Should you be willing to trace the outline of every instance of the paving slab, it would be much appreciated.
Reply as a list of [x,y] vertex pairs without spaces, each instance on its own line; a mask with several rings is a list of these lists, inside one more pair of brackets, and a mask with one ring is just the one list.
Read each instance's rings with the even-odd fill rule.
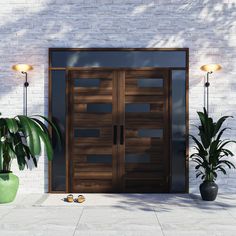
[[0,225],[0,229],[4,231],[14,232],[23,231],[39,233],[42,231],[55,231],[62,232],[60,231],[70,232],[74,232],[77,223],[82,213],[82,209],[60,208],[48,208],[50,209],[44,208],[32,207],[26,208],[22,207],[17,207],[1,219]]
[[96,230],[101,231],[105,230],[126,231],[149,231],[147,230],[156,231],[161,231],[161,228],[158,223],[155,213],[152,209],[146,210],[141,210],[132,208],[128,209],[123,209],[112,207],[101,207],[91,208],[84,208],[83,214],[77,226],[77,229],[85,231],[86,230]]
[[18,195],[16,199],[13,203],[0,205],[0,236],[60,236],[90,236],[109,235],[113,236],[117,235],[122,236],[148,236],[152,235],[159,236],[189,236],[193,235],[202,236],[232,236],[236,236],[236,195],[219,195],[215,202],[206,202],[201,200],[199,195],[183,194],[84,194],[86,200],[83,204],[75,203],[68,203],[63,200],[68,194],[31,194],[27,195]]

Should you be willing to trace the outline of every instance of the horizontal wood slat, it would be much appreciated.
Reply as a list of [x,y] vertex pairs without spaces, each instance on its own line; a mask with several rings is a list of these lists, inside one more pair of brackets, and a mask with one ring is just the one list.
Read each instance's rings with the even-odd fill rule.
[[80,169],[76,169],[75,167],[74,172],[74,178],[79,179],[90,180],[90,179],[92,180],[101,179],[99,180],[104,179],[111,179],[112,177],[112,172],[110,171],[111,172],[102,171],[98,171],[88,172],[80,171]]
[[93,113],[76,113],[78,114],[74,114],[73,125],[75,127],[99,127],[97,128],[106,127],[111,127],[112,119],[112,114],[108,114],[100,113],[101,114]]
[[163,148],[163,144],[164,144],[163,140],[158,138],[127,138],[126,141],[126,145],[127,147],[132,146],[139,146],[141,145],[145,147],[145,146],[147,147],[151,147],[155,146],[155,148],[159,148],[161,149]]
[[70,70],[69,73],[69,77],[72,79],[84,78],[87,79],[99,78],[106,79],[112,79],[113,75],[113,71],[95,71],[89,70],[91,71],[82,71]]
[[167,192],[168,190],[168,186],[166,180],[162,178],[158,178],[160,179],[149,180],[145,180],[135,179],[137,180],[127,179],[125,182],[125,186],[126,192],[133,193],[141,193],[139,192],[146,193],[150,193],[150,190],[152,190],[152,192],[160,193]]
[[165,173],[160,171],[159,169],[159,172],[153,172],[149,171],[149,172],[140,171],[136,171],[130,172],[132,171],[127,172],[125,178],[128,179],[138,179],[142,180],[151,179],[164,179],[165,177]]
[[[126,133],[125,131],[126,137],[127,138],[135,139],[137,138],[141,138],[138,134],[138,130],[134,129],[127,129],[126,127]],[[153,140],[155,141],[155,140],[159,141],[161,138],[162,137],[158,138],[157,137],[155,138],[152,137]],[[153,124],[153,127],[151,128],[155,129],[159,129],[157,128],[156,127],[155,125],[157,124]],[[161,128],[160,130],[162,130]],[[147,138],[149,138],[148,136]]]
[[81,137],[74,139],[74,145],[79,147],[79,146],[83,147],[87,145],[92,146],[90,145],[99,146],[108,146],[112,145],[112,141],[109,137],[105,138],[90,138],[92,137],[87,138],[83,137],[84,138]]
[[[143,121],[137,120],[128,119],[130,120],[127,119],[126,124],[126,128],[130,129],[138,127],[143,128],[150,128],[150,129],[154,128],[153,122],[150,122],[150,119],[146,118],[147,119],[143,119]],[[162,121],[156,121],[155,126],[156,129],[161,129],[163,128],[164,122]]]
[[126,113],[125,118],[126,116],[126,119],[138,120],[141,119],[141,120],[145,119],[154,120],[154,125],[155,123],[155,121],[158,120],[163,121],[164,118],[162,112],[131,112],[133,113],[128,112],[130,113]]
[[82,103],[110,103],[112,102],[112,96],[106,95],[93,95],[89,96],[75,95],[74,98],[74,102],[75,104]]
[[158,171],[163,169],[163,164],[161,162],[163,161],[159,161],[159,163],[155,162],[157,163],[134,163],[130,164],[132,163],[127,164],[127,162],[125,168],[127,172],[140,172],[149,171],[147,172],[152,171]]
[[126,90],[125,95],[135,95],[139,96],[146,95],[157,95],[161,97],[165,96],[164,95],[164,91],[162,89],[156,88],[129,88],[129,86]]
[[151,112],[164,112],[164,104],[152,104],[151,102],[150,106]]
[[135,153],[133,154],[138,153],[145,153],[152,154],[150,153],[157,154],[157,156],[161,156],[164,155],[163,148],[152,146],[151,147],[149,146],[138,146],[134,145],[136,146],[127,146],[126,145],[125,150],[127,154]]
[[101,172],[99,171],[103,172],[103,171],[107,172],[111,172],[112,170],[112,166],[111,164],[95,163],[97,164],[91,163],[83,163],[74,161],[73,163],[73,167],[81,172],[94,172],[92,171]]
[[166,101],[165,100],[164,96],[159,96],[151,95],[153,96],[139,95],[135,96],[131,95],[127,95],[125,101],[127,103],[147,103],[162,104]]
[[81,192],[85,193],[89,192],[88,193],[108,192],[113,192],[112,181],[92,180],[80,180],[76,179],[73,181],[73,185],[72,188],[73,192],[77,192],[81,193]]
[[93,88],[75,87],[74,90],[74,95],[75,97],[81,95],[85,96],[89,96],[90,97],[92,95],[112,95],[112,87],[102,88],[95,88],[97,87]]
[[112,149],[111,145],[105,146],[94,146],[90,145],[82,147],[78,147],[75,145],[73,149],[74,158],[76,158],[75,154],[76,155],[85,154],[89,155],[87,154],[105,154],[107,155],[112,153]]
[[151,77],[156,78],[163,77],[163,79],[168,79],[168,71],[164,69],[164,70],[159,69],[157,70],[151,70],[147,71],[143,70],[136,70],[126,71],[126,79],[133,78],[142,77],[147,78]]

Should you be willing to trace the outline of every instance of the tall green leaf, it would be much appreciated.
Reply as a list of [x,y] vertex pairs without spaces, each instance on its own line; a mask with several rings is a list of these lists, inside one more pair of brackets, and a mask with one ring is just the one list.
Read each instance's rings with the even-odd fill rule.
[[23,145],[25,152],[26,155],[28,160],[30,160],[32,157],[33,162],[35,166],[36,168],[37,166],[37,161],[35,157],[36,156],[33,156],[30,152],[29,147],[25,145]]
[[214,132],[214,136],[217,134],[225,120],[230,117],[233,117],[231,116],[224,116],[220,118],[216,123]]
[[194,140],[194,141],[198,147],[199,149],[202,153],[206,153],[207,155],[207,153],[204,148],[204,146],[196,139],[198,138],[196,138],[192,135],[189,136]]
[[53,150],[49,136],[43,132],[39,126],[36,127],[36,128],[40,138],[43,142],[45,145],[45,147],[48,159],[51,160],[52,160],[53,156]]
[[198,115],[202,126],[205,131],[206,129],[206,121],[204,113],[200,112],[197,112]]
[[24,170],[26,164],[27,166],[27,163],[25,159],[26,155],[24,148],[24,143],[23,145],[22,140],[19,134],[20,133],[18,133],[14,135],[14,140],[16,156],[19,169]]
[[41,145],[39,135],[37,131],[37,127],[33,121],[29,118],[25,116],[16,116],[19,118],[23,133],[25,133],[26,138],[27,142],[29,145],[30,152],[34,155],[39,155],[41,151]]
[[22,146],[23,145],[17,145],[15,151],[16,149],[17,154],[16,158],[17,157],[18,166],[20,170],[24,170],[26,163],[27,165],[25,158],[26,155]]
[[[220,140],[221,137],[225,131],[226,130],[231,128],[223,128],[218,134],[216,138],[216,140]],[[217,133],[216,132],[216,134],[217,134]]]
[[230,143],[236,143],[236,141],[228,140],[229,141],[222,142],[221,145],[218,145],[218,149],[220,150],[226,145]]
[[55,124],[47,118],[43,116],[39,115],[35,116],[38,117],[39,117],[43,119],[47,122],[48,122],[48,125],[49,123],[55,132],[57,136],[59,143],[60,145],[62,141],[61,142],[62,138],[61,140],[61,133],[60,133],[58,128],[56,124]]
[[50,135],[49,131],[45,124],[38,119],[34,118],[32,118],[40,127],[49,137]]
[[8,128],[10,132],[15,134],[18,130],[18,126],[16,120],[13,118],[5,118],[6,123]]

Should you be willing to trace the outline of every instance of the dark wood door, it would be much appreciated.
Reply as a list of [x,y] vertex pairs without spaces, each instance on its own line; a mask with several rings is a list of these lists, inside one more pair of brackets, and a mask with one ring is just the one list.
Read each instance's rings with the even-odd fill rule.
[[70,159],[70,192],[77,192],[168,192],[169,188],[169,127],[170,123],[169,118],[169,74],[168,70],[150,69],[128,70],[109,70],[108,69],[81,69],[68,71],[68,105],[69,109],[68,118],[68,133],[69,137],[68,147],[68,151]]
[[68,119],[68,137],[68,145],[70,184],[70,192],[113,192],[116,188],[117,149],[117,145],[113,144],[113,137],[116,137],[114,127],[117,128],[117,85],[116,72],[109,70],[68,70],[68,106],[69,110]]
[[170,127],[169,112],[169,74],[168,70],[160,70],[153,69],[149,70],[129,70],[123,71],[119,79],[120,84],[119,97],[119,117],[120,131],[123,136],[122,141],[119,146],[119,177],[121,188],[123,192],[168,192],[169,188],[169,131]]

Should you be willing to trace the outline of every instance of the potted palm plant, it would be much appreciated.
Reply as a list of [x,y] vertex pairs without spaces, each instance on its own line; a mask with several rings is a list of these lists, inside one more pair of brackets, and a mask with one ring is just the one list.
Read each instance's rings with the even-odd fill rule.
[[203,200],[210,201],[215,201],[218,191],[218,187],[215,181],[217,178],[217,173],[221,172],[226,175],[225,167],[231,168],[235,168],[234,164],[227,159],[232,158],[233,154],[230,150],[226,148],[227,144],[234,142],[236,141],[222,139],[223,134],[227,128],[221,128],[224,121],[230,117],[228,116],[224,116],[220,118],[217,122],[214,122],[212,118],[208,116],[205,107],[203,112],[197,112],[200,120],[200,125],[197,127],[199,132],[198,137],[200,138],[197,138],[192,135],[190,135],[196,145],[195,146],[196,151],[190,157],[197,165],[195,166],[196,174],[197,179],[200,175],[203,182],[200,186],[200,192]]
[[31,161],[33,162],[35,167],[37,167],[37,158],[40,154],[42,149],[42,144],[44,144],[48,160],[52,160],[53,154],[53,149],[51,140],[51,136],[48,127],[42,122],[45,121],[50,125],[60,139],[59,133],[55,125],[51,121],[46,118],[42,116],[29,117],[21,115],[11,118],[0,118],[0,203],[5,203],[13,201],[16,195],[19,185],[19,178],[11,172],[11,168],[12,160],[16,159],[20,170],[24,170],[28,166],[28,162]]

